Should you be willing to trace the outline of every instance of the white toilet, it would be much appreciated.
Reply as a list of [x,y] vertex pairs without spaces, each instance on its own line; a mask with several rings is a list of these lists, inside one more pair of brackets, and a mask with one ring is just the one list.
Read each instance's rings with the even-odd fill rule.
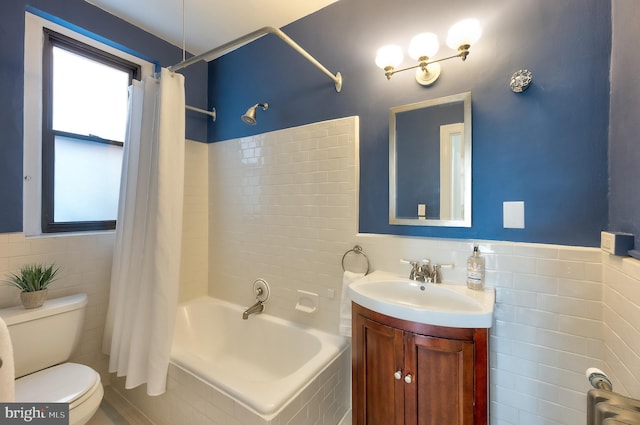
[[87,299],[86,293],[48,300],[41,308],[25,309],[20,306],[0,310],[0,315],[7,324],[13,346],[16,377],[15,386],[15,402],[58,402],[69,403],[69,425],[83,425],[94,415],[100,404],[104,393],[99,374],[89,366],[66,362],[79,342],[83,328]]

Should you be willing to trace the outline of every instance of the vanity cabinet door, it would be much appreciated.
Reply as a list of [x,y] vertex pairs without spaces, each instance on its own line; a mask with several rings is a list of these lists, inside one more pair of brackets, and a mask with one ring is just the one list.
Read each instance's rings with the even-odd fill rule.
[[352,308],[353,339],[352,344],[353,361],[352,365],[353,425],[488,425],[488,398],[488,330],[439,327],[401,320],[375,312],[353,303]]
[[405,425],[432,425],[436,424],[459,425],[470,425],[474,423],[474,342],[433,337],[409,333],[405,333],[405,355],[406,373],[412,375],[411,383],[407,384],[405,390]]
[[399,330],[365,318],[356,314],[353,320],[353,404],[354,424],[363,425],[404,425],[404,381],[396,376],[395,372],[400,372],[400,377],[404,376],[403,360],[403,332]]

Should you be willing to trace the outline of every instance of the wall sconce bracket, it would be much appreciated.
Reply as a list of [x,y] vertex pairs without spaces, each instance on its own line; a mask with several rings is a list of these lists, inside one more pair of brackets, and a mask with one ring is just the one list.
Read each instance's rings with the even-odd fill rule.
[[438,78],[441,72],[441,67],[439,63],[432,63],[422,68],[418,68],[415,73],[416,81],[420,84],[424,86],[431,86]]

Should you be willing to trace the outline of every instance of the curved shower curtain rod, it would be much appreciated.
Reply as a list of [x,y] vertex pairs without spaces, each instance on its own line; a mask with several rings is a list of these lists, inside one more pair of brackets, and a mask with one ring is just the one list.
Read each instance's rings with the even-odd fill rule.
[[172,72],[187,67],[208,57],[212,57],[217,55],[236,46],[250,42],[265,34],[271,33],[277,36],[287,44],[299,53],[329,77],[334,83],[336,92],[340,92],[342,87],[342,77],[339,71],[334,75],[318,61],[305,50],[278,28],[267,26],[231,41],[224,44],[218,47],[201,54],[192,57],[168,68]]

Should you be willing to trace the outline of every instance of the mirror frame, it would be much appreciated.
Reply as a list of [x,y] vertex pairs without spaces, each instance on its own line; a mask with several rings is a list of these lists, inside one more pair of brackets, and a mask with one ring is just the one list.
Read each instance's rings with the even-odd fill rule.
[[[397,225],[463,227],[471,227],[472,193],[472,132],[471,91],[458,94],[390,108],[389,113],[389,223]],[[462,102],[464,118],[464,139],[463,143],[465,155],[464,162],[465,171],[464,184],[465,188],[464,199],[464,209],[463,218],[459,220],[422,219],[400,218],[396,217],[397,182],[396,177],[397,160],[396,153],[396,114],[402,112],[455,102]]]

